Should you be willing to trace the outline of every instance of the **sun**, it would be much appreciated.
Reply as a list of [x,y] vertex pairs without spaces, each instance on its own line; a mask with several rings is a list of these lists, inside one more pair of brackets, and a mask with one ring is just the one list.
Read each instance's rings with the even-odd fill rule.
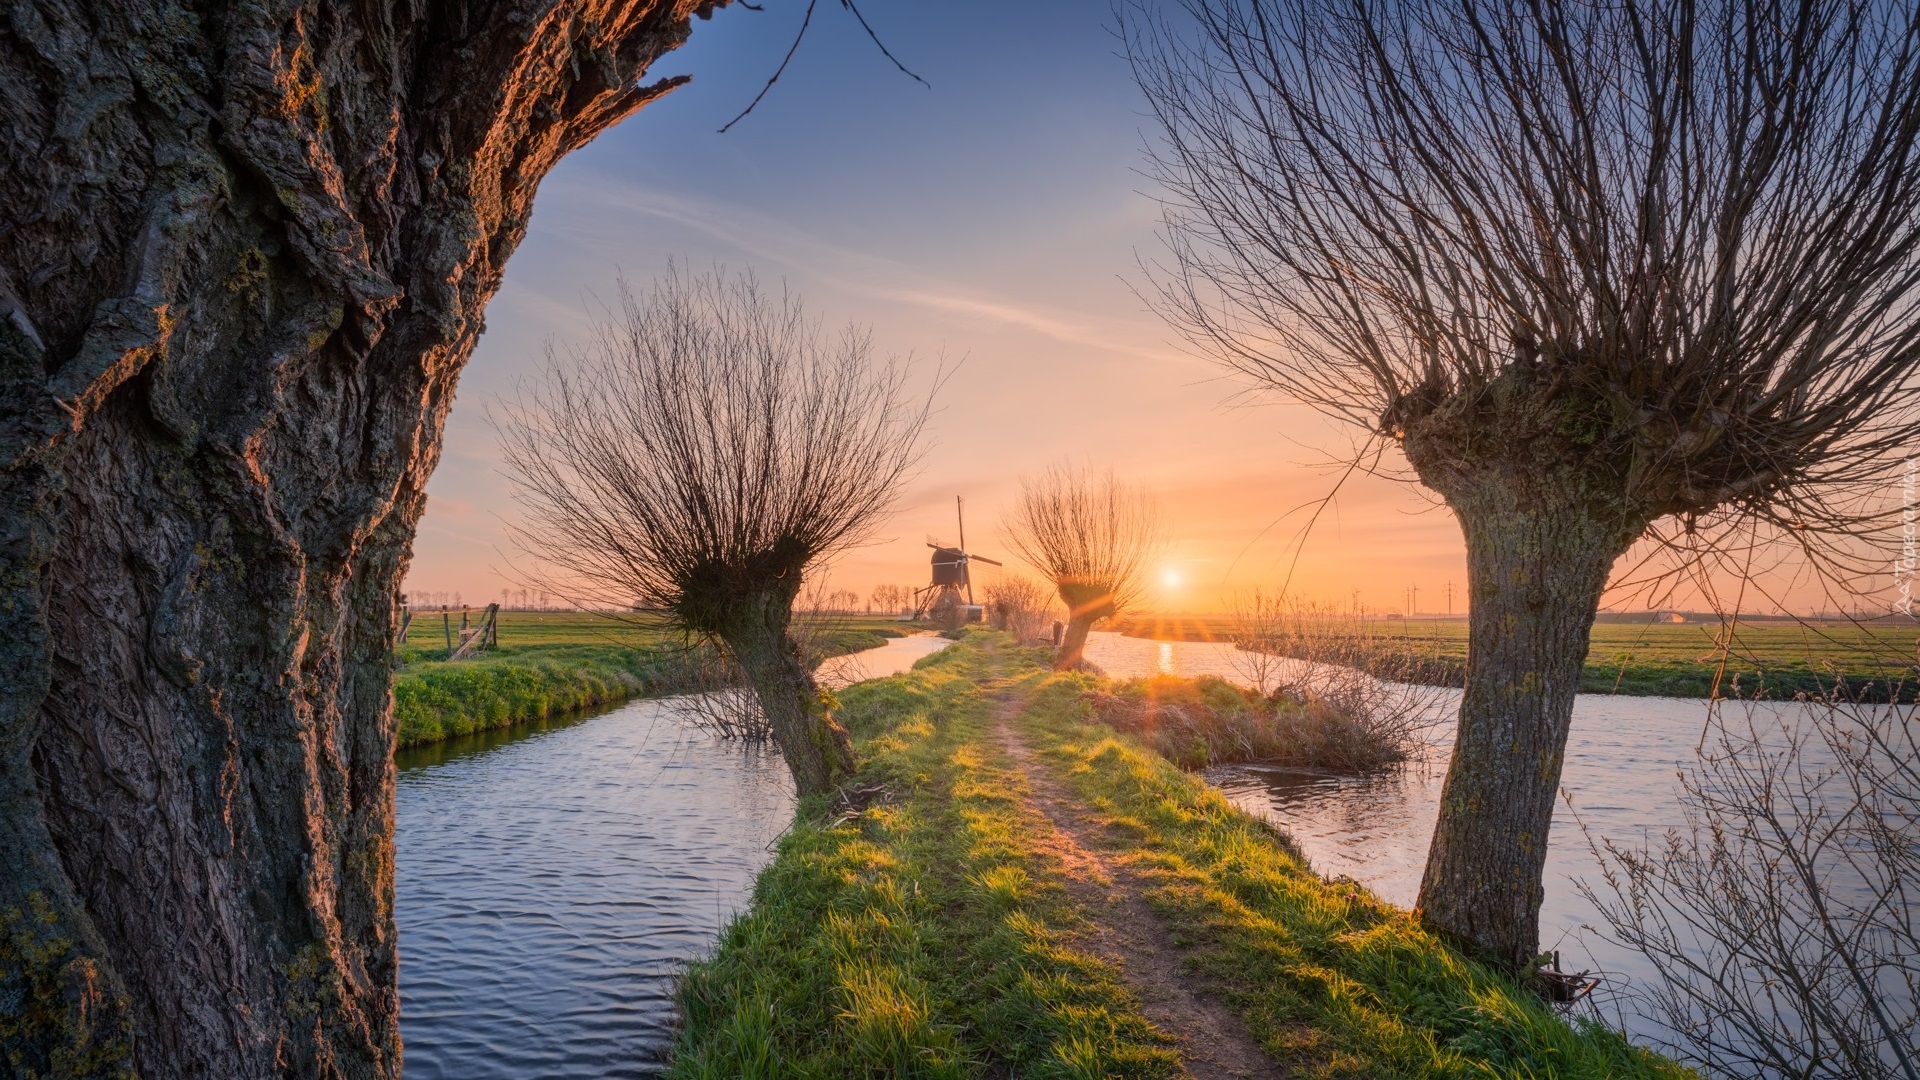
[[1178,568],[1172,567],[1165,567],[1161,573],[1161,581],[1164,587],[1171,589],[1179,588],[1184,580]]

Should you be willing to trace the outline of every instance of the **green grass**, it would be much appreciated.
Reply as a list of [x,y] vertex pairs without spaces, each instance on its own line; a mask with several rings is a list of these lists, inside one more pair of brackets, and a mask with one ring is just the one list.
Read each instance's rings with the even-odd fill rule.
[[713,958],[689,968],[678,996],[684,1020],[669,1076],[678,1078],[926,1078],[1018,1075],[1023,1078],[1168,1077],[1181,1075],[1173,1052],[1108,966],[1075,943],[1081,922],[1061,883],[1061,869],[1039,856],[1035,840],[1045,821],[1020,806],[1023,779],[987,738],[994,705],[986,691],[1009,672],[1032,673],[1036,660],[998,637],[967,635],[967,643],[936,654],[909,674],[844,690],[842,716],[855,734],[863,783],[884,783],[892,797],[844,824],[802,820],[784,837],[775,859],[757,881],[752,908],[728,927]]
[[[1845,676],[1856,692],[1883,693],[1888,680],[1915,681],[1920,628],[1906,621],[1864,623],[1742,622],[1736,629],[1726,661],[1721,693],[1728,695],[1737,676],[1743,696],[1751,696],[1758,688],[1771,697],[1791,697],[1795,692],[1821,693],[1832,686],[1835,673]],[[1581,688],[1583,692],[1654,696],[1706,697],[1721,667],[1717,623],[1651,624],[1600,622],[1594,628]],[[1433,660],[1435,671],[1457,674],[1466,659],[1466,620],[1423,619],[1370,621],[1375,645],[1384,652]],[[1111,628],[1130,636],[1162,640],[1231,640],[1232,620],[1224,616],[1130,617]],[[1903,696],[1911,698],[1915,687],[1907,686]]]
[[[677,646],[682,640],[681,634],[668,628],[660,616],[650,613],[607,613],[584,611],[507,611],[499,613],[498,639],[502,649],[517,649],[526,646],[617,646],[633,650]],[[404,663],[445,660],[449,653],[446,642],[450,631],[452,641],[459,641],[460,615],[456,611],[445,617],[439,610],[417,611],[409,632],[409,640],[396,647],[396,656]],[[887,638],[901,636],[910,626],[888,616],[827,616],[830,628],[824,636],[842,643],[842,651],[858,651],[845,645],[863,640],[877,646]]]
[[678,997],[684,1018],[670,1077],[1141,1077],[1182,1075],[1170,1044],[1149,1025],[1114,970],[1081,947],[1091,918],[1068,899],[1062,865],[1045,853],[1045,821],[1023,803],[1027,780],[999,750],[991,725],[999,700],[1025,701],[1020,722],[1047,764],[1104,820],[1114,853],[1151,880],[1147,899],[1168,922],[1199,978],[1213,987],[1293,1075],[1324,1077],[1683,1077],[1691,1075],[1602,1029],[1570,1025],[1528,992],[1459,954],[1353,884],[1323,882],[1268,828],[1137,743],[1088,720],[1087,693],[1105,680],[1045,672],[1043,651],[1017,649],[1001,634],[973,630],[909,674],[856,686],[843,693],[843,716],[855,736],[862,784],[884,784],[889,797],[850,821],[801,816],[756,884],[752,906],[726,929],[712,958],[689,967]]
[[1102,817],[1113,848],[1152,882],[1146,898],[1190,950],[1189,960],[1222,998],[1238,1011],[1271,1054],[1305,1076],[1367,1078],[1414,1077],[1684,1077],[1692,1074],[1597,1027],[1567,1023],[1533,994],[1459,954],[1419,927],[1410,914],[1386,905],[1352,882],[1325,882],[1267,826],[1231,806],[1217,791],[1104,725],[1090,722],[1085,692],[1097,683],[1086,676],[1052,676],[1036,693],[1022,721],[1046,762]]
[[611,645],[532,645],[500,648],[473,659],[450,662],[416,662],[399,672],[394,679],[394,704],[400,749],[614,703],[672,685],[679,668],[668,654]]
[[[396,651],[403,664],[393,683],[399,748],[555,717],[648,694],[675,692],[686,685],[682,640],[651,617],[608,616],[589,612],[504,612],[499,629],[500,646],[463,660],[448,661],[438,614],[417,616],[409,640]],[[877,619],[846,619],[821,635],[817,646],[824,657],[873,648],[902,633],[895,622]]]

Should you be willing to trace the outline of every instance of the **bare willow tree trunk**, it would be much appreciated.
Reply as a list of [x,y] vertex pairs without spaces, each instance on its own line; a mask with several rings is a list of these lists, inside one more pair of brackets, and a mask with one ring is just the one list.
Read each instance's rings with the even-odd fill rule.
[[400,1072],[393,896],[390,658],[395,597],[458,373],[482,328],[481,313],[525,227],[537,183],[560,157],[671,86],[636,81],[654,59],[684,40],[695,3],[211,3],[25,1],[0,26],[0,690],[0,1053],[18,1075],[392,1077]]
[[1055,670],[1064,671],[1076,669],[1083,661],[1086,643],[1093,625],[1101,619],[1115,616],[1119,612],[1110,599],[1114,590],[1104,587],[1091,588],[1072,583],[1060,587],[1060,594],[1069,607],[1069,618],[1060,647],[1055,658]]
[[1467,548],[1470,604],[1468,655],[1457,737],[1418,903],[1423,922],[1511,972],[1526,973],[1536,953],[1544,864],[1574,703],[1588,651],[1590,630],[1612,566],[1645,524],[1625,506],[1617,471],[1603,461],[1573,459],[1523,435],[1534,424],[1504,412],[1463,419],[1460,409],[1405,445],[1423,480],[1441,492],[1461,522]]
[[851,777],[855,768],[849,734],[826,710],[813,675],[789,632],[793,595],[772,594],[739,606],[741,617],[730,622],[722,637],[753,687],[801,796],[826,795]]
[[1083,661],[1086,642],[1095,618],[1084,616],[1070,616],[1061,644],[1055,659],[1055,669],[1062,671],[1072,670]]

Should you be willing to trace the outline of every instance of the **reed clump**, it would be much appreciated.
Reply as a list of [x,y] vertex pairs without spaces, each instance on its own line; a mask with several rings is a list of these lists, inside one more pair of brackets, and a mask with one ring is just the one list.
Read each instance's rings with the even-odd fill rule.
[[1426,725],[1407,714],[1375,712],[1360,694],[1325,695],[1309,687],[1284,687],[1265,695],[1210,675],[1192,679],[1163,676],[1117,683],[1087,691],[1088,699],[1100,721],[1134,736],[1183,769],[1195,770],[1218,764],[1259,762],[1344,772],[1367,772],[1407,761],[1424,746]]

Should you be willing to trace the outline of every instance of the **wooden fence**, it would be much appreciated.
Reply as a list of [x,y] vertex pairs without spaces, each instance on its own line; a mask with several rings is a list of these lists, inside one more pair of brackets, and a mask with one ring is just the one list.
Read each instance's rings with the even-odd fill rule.
[[[417,609],[411,606],[403,606],[397,642],[406,643],[423,615],[430,626],[433,615],[439,615],[441,628],[450,660],[462,659],[498,645],[498,619],[500,604],[494,603],[481,608],[441,606],[434,608]],[[451,617],[457,613],[460,617],[456,641],[456,630]]]

